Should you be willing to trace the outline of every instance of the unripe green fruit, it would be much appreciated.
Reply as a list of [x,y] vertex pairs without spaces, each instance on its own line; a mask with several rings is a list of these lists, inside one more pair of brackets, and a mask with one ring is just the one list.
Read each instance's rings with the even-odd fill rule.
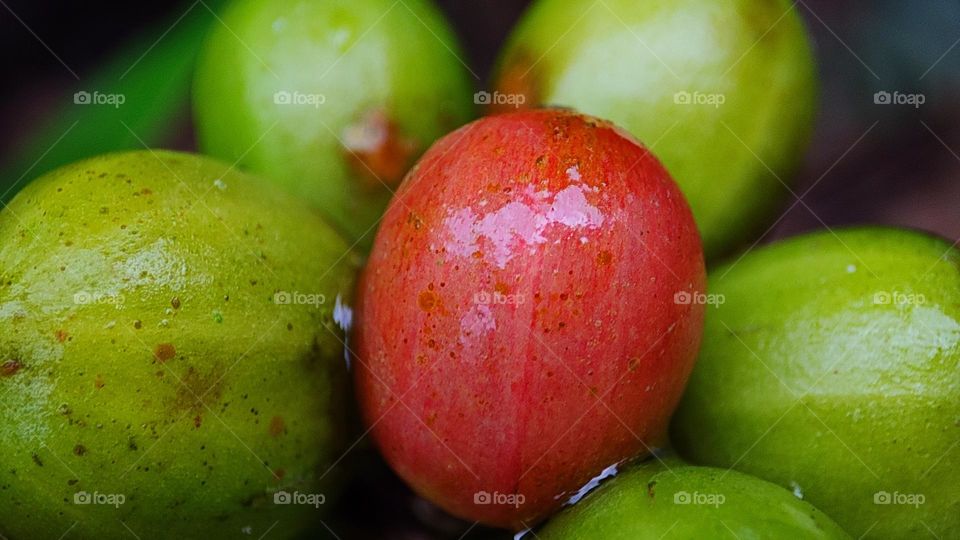
[[612,540],[638,540],[732,538],[849,539],[848,535],[825,514],[783,488],[736,471],[692,466],[671,459],[661,462],[654,460],[627,469],[576,504],[553,518],[535,537],[544,540],[575,540],[601,538]]
[[[274,504],[276,492],[335,496],[332,466],[344,451],[344,421],[348,414],[343,334],[337,322],[347,312],[355,263],[345,242],[314,213],[291,198],[216,161],[187,154],[143,151],[107,155],[58,169],[27,186],[0,215],[0,447],[4,463],[0,476],[0,533],[10,539],[119,538],[132,532],[140,538],[239,537],[244,533],[287,539],[319,513],[307,504]],[[298,301],[311,294],[312,305]]]
[[644,0],[538,0],[520,22],[503,53],[495,83],[503,110],[522,100],[525,107],[540,104],[570,107],[614,122],[634,134],[658,156],[684,191],[698,223],[708,259],[717,259],[761,231],[786,192],[784,184],[800,159],[812,125],[817,82],[809,41],[796,8],[788,0]]
[[881,538],[960,537],[960,296],[960,253],[943,240],[912,232],[891,229],[867,228],[806,235],[753,251],[734,264],[714,270],[708,281],[717,308],[707,309],[705,334],[700,356],[673,425],[674,440],[682,454],[695,462],[738,469],[802,492],[808,501],[828,513],[854,537]]
[[364,247],[372,244],[378,221],[390,197],[415,159],[441,136],[470,120],[473,112],[473,92],[463,55],[447,22],[428,0],[337,0],[305,2],[300,0],[238,0],[224,13],[223,24],[210,35],[200,60],[195,86],[194,112],[200,145],[205,152],[257,172],[319,208],[341,232]]

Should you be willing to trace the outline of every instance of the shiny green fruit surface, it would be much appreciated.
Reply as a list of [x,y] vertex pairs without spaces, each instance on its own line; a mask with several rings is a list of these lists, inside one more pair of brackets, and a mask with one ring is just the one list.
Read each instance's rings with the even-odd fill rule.
[[540,104],[570,107],[618,123],[636,136],[659,157],[683,190],[697,219],[708,259],[717,259],[760,231],[786,191],[784,184],[801,158],[812,124],[817,83],[810,44],[797,10],[786,0],[651,0],[640,2],[633,0],[538,0],[515,29],[502,56],[494,84],[499,93],[490,100],[499,109]]
[[652,540],[726,538],[757,539],[849,539],[848,535],[825,514],[781,487],[736,471],[687,465],[675,460],[659,461],[653,460],[627,469],[570,508],[555,517],[535,536],[543,540],[586,540],[600,538],[611,540]]
[[867,228],[805,235],[753,251],[736,263],[712,271],[708,286],[716,307],[707,310],[705,334],[701,354],[673,425],[674,441],[681,453],[695,462],[738,469],[802,492],[805,498],[830,515],[854,537],[881,538],[960,537],[960,253],[946,242],[920,233],[882,228]]
[[200,145],[205,152],[257,172],[318,207],[338,229],[364,247],[372,244],[377,222],[394,190],[417,157],[436,139],[471,119],[473,108],[473,86],[454,35],[440,13],[426,0],[346,0],[320,1],[288,0],[238,0],[224,13],[223,24],[209,36],[196,74],[194,108]]
[[341,322],[346,323],[353,273],[346,243],[313,212],[289,197],[217,161],[182,153],[144,151],[106,155],[61,168],[29,184],[0,215],[0,453],[0,534],[12,540],[74,538],[190,538],[237,538],[245,534],[287,538],[322,511],[321,503],[336,493],[331,466],[343,452],[347,408]]

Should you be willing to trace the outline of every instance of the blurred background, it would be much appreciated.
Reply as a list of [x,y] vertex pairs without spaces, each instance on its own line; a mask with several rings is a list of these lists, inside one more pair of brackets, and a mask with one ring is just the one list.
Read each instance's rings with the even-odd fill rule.
[[[813,229],[869,223],[905,226],[936,233],[952,241],[960,239],[960,72],[960,2],[954,0],[805,0],[795,2],[813,37],[823,83],[817,128],[803,167],[776,222],[757,241],[761,243]],[[217,22],[224,0],[129,2],[92,1],[0,0],[0,47],[6,84],[0,87],[0,201],[7,202],[24,184],[50,169],[94,153],[147,146],[191,150],[194,146],[189,116],[189,87],[192,62],[207,27]],[[408,492],[363,443],[351,456],[363,471],[332,520],[318,528],[318,535],[342,538],[498,538],[506,535],[453,520]],[[460,35],[470,63],[481,78],[476,87],[484,86],[500,45],[528,2],[519,0],[442,0],[438,2]],[[130,99],[122,108],[75,106],[75,94],[97,88],[144,98]],[[922,104],[906,105],[876,103],[877,92],[917,95]]]

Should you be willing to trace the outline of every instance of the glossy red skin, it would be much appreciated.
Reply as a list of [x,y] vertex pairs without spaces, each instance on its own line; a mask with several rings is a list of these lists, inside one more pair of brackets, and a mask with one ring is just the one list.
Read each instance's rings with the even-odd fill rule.
[[[677,291],[702,292],[706,283],[700,238],[684,198],[659,161],[624,132],[602,121],[561,110],[538,110],[484,118],[439,140],[407,177],[385,215],[360,287],[356,383],[363,416],[386,460],[418,493],[459,517],[516,530],[529,527],[559,508],[571,494],[609,465],[642,453],[660,442],[692,368],[702,333],[703,305],[675,303]],[[523,505],[474,504],[476,492],[524,495]],[[498,291],[515,302],[480,304],[476,294]]]

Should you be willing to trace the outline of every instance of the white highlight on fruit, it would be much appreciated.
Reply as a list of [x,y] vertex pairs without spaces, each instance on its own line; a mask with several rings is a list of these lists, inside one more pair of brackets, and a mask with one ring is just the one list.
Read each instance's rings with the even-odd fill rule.
[[485,304],[477,304],[464,314],[460,321],[461,329],[459,342],[463,344],[468,343],[469,340],[474,340],[489,332],[497,329],[496,321],[489,306]]
[[481,249],[480,242],[485,240],[489,247],[483,246],[495,264],[502,269],[514,256],[516,247],[528,247],[542,244],[547,241],[545,235],[549,226],[557,225],[580,231],[599,228],[605,222],[601,211],[586,200],[583,187],[572,185],[554,194],[547,191],[534,192],[530,185],[518,200],[510,202],[493,211],[478,216],[471,207],[462,208],[445,218],[443,224],[448,237],[444,245],[449,253],[462,257],[469,257]]
[[792,489],[793,495],[797,498],[802,500],[804,496],[800,485],[794,481],[790,481],[790,486]]
[[598,475],[593,478],[583,486],[572,496],[567,500],[566,505],[572,505],[578,502],[589,493],[598,487],[604,479],[615,476],[618,472],[619,463],[615,463],[607,467]]
[[345,335],[344,341],[345,345],[344,350],[344,357],[348,371],[351,367],[349,341],[349,337],[353,322],[353,311],[351,307],[343,303],[341,295],[338,293],[335,300],[335,305],[333,313],[333,319],[338,326],[344,331]]
[[147,285],[152,286],[162,285],[174,291],[182,291],[187,284],[187,266],[184,260],[179,256],[177,248],[174,242],[160,237],[151,245],[115,263],[114,267],[122,282],[134,287]]

